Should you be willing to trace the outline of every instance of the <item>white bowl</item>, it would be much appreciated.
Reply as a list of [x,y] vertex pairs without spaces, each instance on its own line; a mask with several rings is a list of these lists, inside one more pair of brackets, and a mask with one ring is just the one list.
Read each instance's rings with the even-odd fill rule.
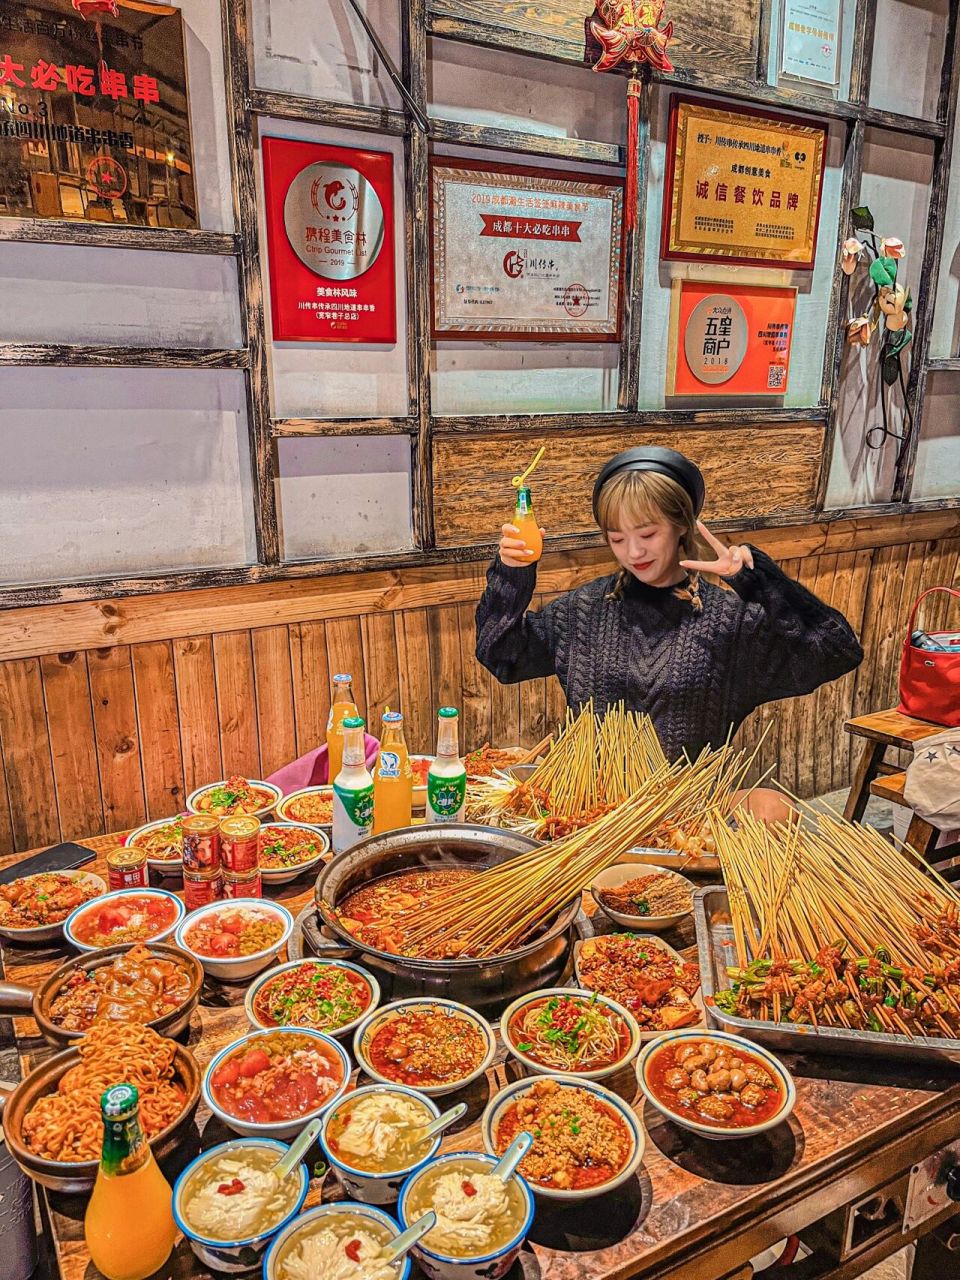
[[[171,817],[149,822],[130,832],[124,840],[124,847],[136,847],[136,838],[157,829],[168,825],[176,819],[186,815],[175,815]],[[170,859],[153,858],[148,855],[147,860],[148,866],[162,875],[181,875],[183,866],[181,857]]]
[[[253,787],[270,792],[272,797],[270,803],[256,810],[253,814],[244,816],[256,816],[262,818],[274,811],[283,794],[281,789],[274,784],[259,779],[245,779]],[[188,797],[186,802],[188,810],[192,813],[207,816],[222,816],[220,815],[210,815],[208,811],[199,809],[196,803],[202,794],[216,787],[223,786],[229,784],[229,779],[222,779],[204,785],[194,790]],[[221,815],[225,816],[241,816],[239,815]]]
[[[519,1254],[534,1218],[535,1206],[530,1187],[524,1178],[516,1175],[512,1181],[521,1190],[526,1210],[523,1223],[517,1233],[504,1245],[497,1250],[473,1257],[454,1257],[432,1250],[421,1240],[411,1251],[431,1280],[497,1280],[508,1272]],[[438,1166],[466,1160],[482,1163],[488,1172],[498,1163],[497,1158],[484,1153],[459,1151],[446,1154],[411,1173],[402,1187],[397,1211],[401,1225],[405,1230],[414,1220],[408,1213],[406,1207],[418,1181]]]
[[[146,942],[156,942],[166,938],[177,929],[185,914],[185,907],[181,899],[169,891],[156,888],[148,887],[114,891],[82,905],[74,910],[63,924],[64,935],[80,952],[92,952],[102,949],[98,946],[79,940],[74,932],[75,925],[81,916],[95,906],[100,909],[115,902],[119,904],[134,896],[164,899],[175,904],[175,913],[172,922],[158,932],[142,940]],[[108,941],[104,946],[112,946],[113,942]]]
[[375,1080],[390,1085],[398,1083],[375,1070],[370,1063],[366,1050],[374,1034],[388,1022],[418,1005],[449,1010],[452,1016],[458,1015],[474,1023],[486,1041],[487,1050],[479,1066],[466,1076],[456,1081],[437,1085],[416,1085],[416,1091],[431,1097],[442,1096],[462,1089],[482,1075],[492,1063],[496,1054],[496,1040],[490,1024],[480,1015],[465,1005],[454,1001],[431,997],[415,997],[394,1002],[383,1007],[366,1018],[356,1030],[353,1044],[354,1054],[361,1069]]
[[[67,920],[75,913],[71,912],[59,921],[23,928],[0,924],[0,936],[15,942],[29,943],[53,940],[62,934]],[[80,869],[72,869],[56,873],[97,889],[96,895],[80,905],[88,906],[106,893],[107,885],[103,878],[91,872]],[[21,877],[26,880],[32,877]]]
[[[640,866],[635,863],[619,863],[599,873],[596,877],[590,891],[599,908],[614,922],[634,930],[657,932],[664,931],[676,925],[693,911],[692,895],[695,888],[687,879],[671,869],[653,866]],[[618,911],[607,905],[598,894],[599,889],[614,889],[631,880],[658,873],[662,873],[682,883],[690,894],[690,905],[686,909],[667,915],[650,915],[644,916]]]
[[[336,1040],[320,1032],[302,1028],[275,1028],[268,1030],[252,1032],[232,1042],[214,1056],[207,1066],[202,1079],[202,1095],[207,1107],[229,1128],[245,1137],[270,1137],[288,1141],[298,1135],[309,1122],[322,1114],[339,1100],[350,1084],[351,1064],[347,1053]],[[308,1037],[322,1043],[341,1064],[343,1078],[334,1093],[320,1106],[288,1120],[256,1122],[246,1120],[229,1113],[214,1099],[211,1084],[212,1076],[224,1059],[268,1036],[294,1036]]]
[[309,831],[320,847],[315,856],[290,868],[267,868],[261,864],[260,869],[261,877],[264,882],[273,885],[284,884],[317,867],[330,851],[330,839],[321,827],[306,823],[287,821],[280,821],[265,824],[261,827],[260,838],[269,842],[271,831],[278,830],[300,829]]
[[[393,1240],[400,1234],[400,1229],[395,1220],[380,1208],[351,1201],[345,1201],[321,1205],[305,1212],[275,1235],[264,1259],[263,1268],[263,1280],[277,1280],[277,1259],[287,1244],[299,1234],[313,1227],[317,1220],[348,1212],[352,1215],[367,1219],[387,1227]],[[409,1251],[399,1264],[393,1268],[394,1280],[408,1280],[411,1267],[411,1259]]]
[[[325,1031],[328,1035],[340,1038],[355,1030],[358,1025],[378,1007],[381,996],[380,986],[373,974],[360,966],[349,961],[308,957],[304,959],[289,961],[264,973],[251,984],[246,993],[244,1004],[247,1019],[255,1029],[274,1029],[270,1025],[262,1022],[255,1014],[255,998],[260,989],[267,983],[283,973],[302,968],[313,968],[320,970],[332,967],[350,970],[364,980],[370,992],[370,1002],[358,1017],[338,1028]],[[284,1024],[294,1026],[299,1024]]]
[[[424,809],[426,806],[427,794],[427,784],[420,786],[415,783],[413,790],[413,809]],[[431,763],[435,760],[435,756],[428,754],[413,754],[409,756],[411,762],[419,760],[425,760]]]
[[309,1179],[305,1165],[301,1162],[294,1173],[288,1176],[298,1178],[300,1186],[293,1207],[268,1230],[257,1235],[228,1242],[199,1235],[188,1225],[181,1207],[188,1182],[204,1164],[228,1151],[246,1148],[265,1148],[275,1153],[277,1161],[287,1149],[284,1143],[268,1138],[242,1138],[224,1143],[203,1152],[190,1163],[177,1178],[173,1191],[173,1213],[176,1224],[189,1241],[193,1251],[203,1264],[215,1270],[231,1274],[247,1272],[259,1266],[270,1239],[299,1213],[309,1189]]
[[[301,820],[293,816],[290,812],[291,806],[302,797],[313,795],[321,795],[332,799],[333,790],[331,785],[325,784],[307,787],[288,794],[280,799],[275,809],[277,818],[286,822],[301,824]],[[320,823],[314,822],[308,824],[324,830],[330,827],[332,823]]]
[[[229,900],[216,900],[192,911],[178,926],[175,938],[177,945],[196,956],[209,976],[228,982],[244,981],[263,970],[284,948],[293,930],[294,918],[288,909],[280,904],[261,898],[240,898]],[[238,908],[258,909],[276,915],[285,925],[279,938],[268,947],[258,952],[247,955],[234,957],[214,957],[202,955],[192,950],[185,936],[191,927],[205,916]]]
[[[796,1088],[792,1076],[777,1058],[763,1047],[743,1037],[721,1031],[707,1031],[692,1029],[684,1029],[664,1034],[646,1045],[637,1061],[636,1070],[640,1088],[648,1102],[665,1117],[682,1127],[712,1140],[734,1140],[756,1136],[777,1126],[789,1117],[796,1103]],[[701,1041],[722,1041],[760,1059],[773,1077],[781,1082],[784,1092],[784,1104],[774,1116],[758,1124],[730,1129],[724,1129],[697,1121],[690,1115],[672,1109],[658,1099],[648,1084],[647,1075],[652,1060],[661,1049],[686,1040]]]
[[[520,997],[510,1004],[500,1017],[500,1035],[508,1051],[528,1070],[538,1074],[551,1075],[563,1074],[578,1080],[600,1080],[615,1074],[632,1061],[639,1051],[641,1044],[640,1028],[633,1016],[621,1005],[607,997],[595,992],[571,988],[553,988],[536,991]],[[611,1065],[585,1071],[564,1071],[541,1064],[518,1048],[510,1030],[510,1022],[523,1008],[537,1001],[554,997],[577,997],[588,1003],[594,1000],[613,1012],[623,1020],[629,1031],[629,1043],[623,1055]]]
[[562,1075],[551,1075],[522,1079],[508,1086],[494,1097],[487,1106],[481,1118],[481,1131],[485,1149],[492,1155],[498,1155],[495,1138],[500,1119],[506,1108],[544,1079],[555,1080],[562,1088],[578,1088],[590,1092],[610,1106],[625,1122],[631,1138],[630,1152],[622,1170],[609,1180],[596,1186],[580,1189],[564,1189],[541,1186],[528,1178],[529,1185],[536,1196],[559,1201],[583,1201],[596,1196],[605,1194],[621,1185],[634,1175],[642,1162],[645,1146],[644,1132],[637,1117],[631,1108],[622,1098],[598,1083],[580,1078]]
[[443,1134],[438,1134],[431,1143],[429,1152],[422,1160],[405,1168],[387,1173],[376,1173],[358,1169],[346,1163],[331,1151],[327,1138],[327,1129],[339,1108],[361,1097],[399,1093],[414,1098],[422,1104],[434,1119],[440,1117],[439,1109],[431,1099],[416,1091],[400,1085],[378,1084],[364,1087],[347,1094],[326,1112],[319,1140],[325,1155],[347,1195],[364,1203],[381,1205],[395,1203],[404,1182],[412,1173],[433,1159],[443,1139]]

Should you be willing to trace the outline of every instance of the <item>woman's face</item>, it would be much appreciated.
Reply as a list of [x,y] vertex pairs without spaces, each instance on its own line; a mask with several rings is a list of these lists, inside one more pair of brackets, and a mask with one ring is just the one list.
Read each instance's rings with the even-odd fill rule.
[[666,521],[633,526],[623,521],[620,527],[608,530],[607,539],[615,558],[624,569],[646,585],[661,587],[673,586],[685,576],[679,565],[681,529]]

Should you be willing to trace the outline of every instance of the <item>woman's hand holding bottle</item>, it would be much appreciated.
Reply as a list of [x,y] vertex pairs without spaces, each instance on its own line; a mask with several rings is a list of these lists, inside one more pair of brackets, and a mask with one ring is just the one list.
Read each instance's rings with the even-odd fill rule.
[[[502,563],[509,567],[517,568],[525,566],[535,562],[539,557],[539,553],[529,548],[518,527],[511,523],[505,523],[502,527],[501,536],[499,544],[499,555]],[[541,538],[545,533],[544,529],[540,528]]]

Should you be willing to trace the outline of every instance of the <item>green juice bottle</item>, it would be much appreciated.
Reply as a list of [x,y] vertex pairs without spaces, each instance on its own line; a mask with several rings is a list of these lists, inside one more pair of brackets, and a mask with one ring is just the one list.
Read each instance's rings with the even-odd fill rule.
[[428,772],[427,785],[426,822],[460,822],[464,821],[466,782],[466,769],[459,755],[458,734],[458,712],[455,708],[446,707],[439,709],[436,757]]

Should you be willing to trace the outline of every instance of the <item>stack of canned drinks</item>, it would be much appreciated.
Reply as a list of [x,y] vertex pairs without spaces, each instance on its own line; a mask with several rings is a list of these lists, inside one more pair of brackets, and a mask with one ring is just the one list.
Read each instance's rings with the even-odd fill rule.
[[220,898],[262,897],[262,885],[259,864],[259,835],[261,823],[257,817],[240,815],[219,819],[212,816],[197,814],[183,819],[183,876],[185,905],[188,911]]

